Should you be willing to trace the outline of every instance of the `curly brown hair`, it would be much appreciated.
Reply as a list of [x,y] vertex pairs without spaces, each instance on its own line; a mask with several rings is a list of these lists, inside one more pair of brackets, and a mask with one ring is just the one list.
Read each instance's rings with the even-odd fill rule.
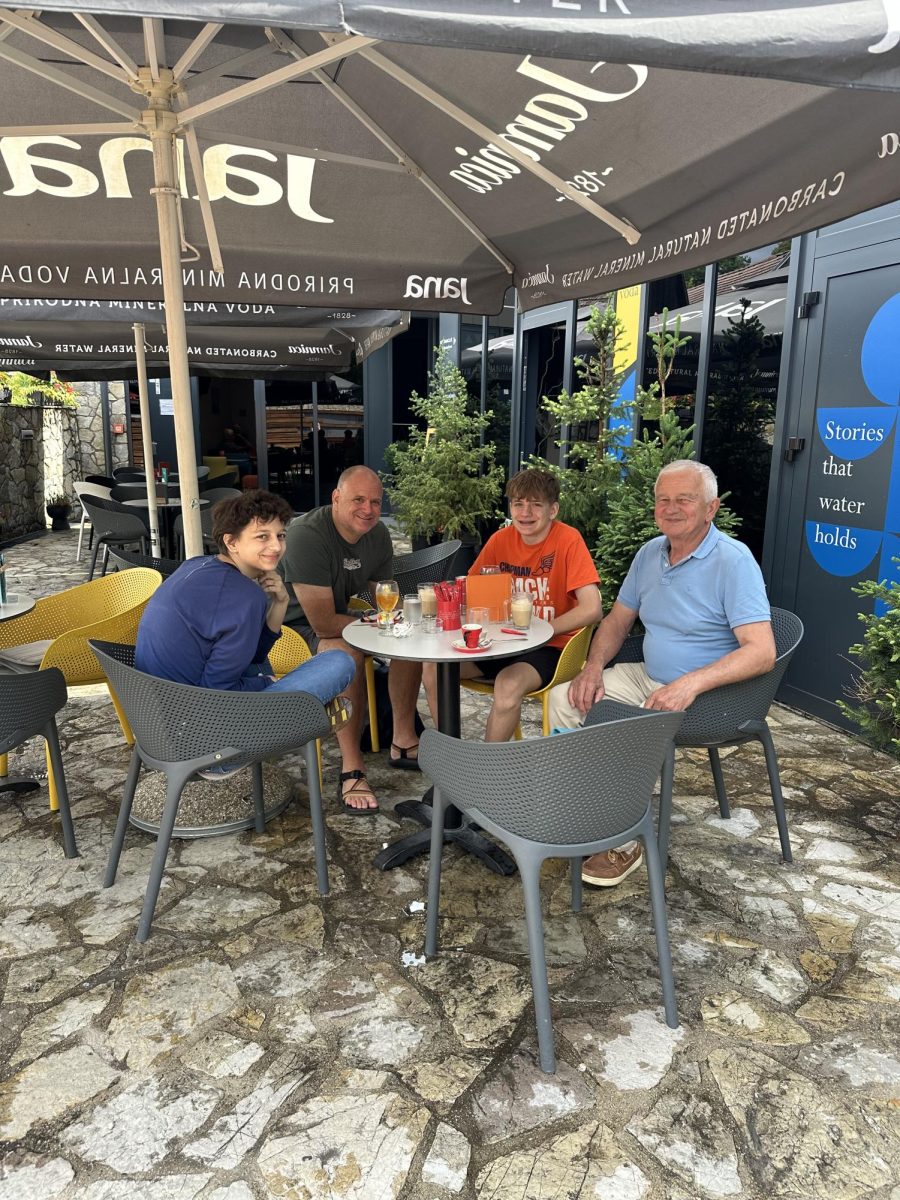
[[278,518],[286,527],[293,517],[293,510],[285,499],[268,491],[253,488],[238,496],[220,501],[212,507],[212,535],[216,542],[220,553],[227,553],[224,538],[229,535],[236,536],[254,521],[266,524]]

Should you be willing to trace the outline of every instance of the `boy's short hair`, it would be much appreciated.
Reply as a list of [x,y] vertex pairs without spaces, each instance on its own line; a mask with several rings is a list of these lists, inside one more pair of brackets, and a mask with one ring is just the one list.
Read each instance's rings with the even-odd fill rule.
[[528,468],[520,471],[509,479],[506,488],[506,497],[511,500],[529,499],[551,504],[558,503],[560,494],[558,479],[549,472],[534,468]]
[[226,535],[238,535],[255,520],[265,524],[279,518],[286,527],[293,517],[293,510],[285,499],[266,490],[253,489],[244,492],[239,496],[219,501],[212,508],[212,535],[216,542],[220,553],[227,553],[224,541]]

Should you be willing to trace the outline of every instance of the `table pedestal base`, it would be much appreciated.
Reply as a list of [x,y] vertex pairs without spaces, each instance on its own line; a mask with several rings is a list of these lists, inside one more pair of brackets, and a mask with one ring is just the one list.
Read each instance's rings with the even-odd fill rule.
[[[395,814],[415,821],[426,827],[423,831],[403,838],[389,845],[375,856],[374,863],[379,869],[386,870],[402,864],[415,855],[429,852],[433,809],[430,800],[434,789],[428,788],[421,801],[404,801],[395,806]],[[445,811],[444,843],[454,843],[475,857],[495,873],[506,876],[514,874],[517,868],[513,859],[501,848],[474,830],[471,826],[459,824],[459,812],[449,806]]]
[[5,792],[13,792],[19,794],[40,790],[40,783],[34,780],[28,779],[7,778],[0,780],[0,793]]

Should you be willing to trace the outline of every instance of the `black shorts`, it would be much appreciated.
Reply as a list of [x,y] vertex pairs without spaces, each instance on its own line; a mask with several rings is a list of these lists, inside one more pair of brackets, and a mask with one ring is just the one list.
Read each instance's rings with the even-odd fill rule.
[[562,650],[551,646],[543,646],[517,656],[513,659],[501,658],[483,660],[476,664],[483,678],[494,680],[503,669],[516,663],[525,662],[532,666],[540,676],[540,688],[545,687],[552,681]]

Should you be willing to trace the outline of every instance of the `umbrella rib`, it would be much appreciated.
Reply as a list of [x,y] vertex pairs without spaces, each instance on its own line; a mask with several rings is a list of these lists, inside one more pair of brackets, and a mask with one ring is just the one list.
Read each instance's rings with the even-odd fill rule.
[[173,77],[176,82],[181,80],[222,28],[222,24],[207,23],[173,67]]
[[38,41],[64,53],[92,68],[125,84],[129,83],[131,78],[125,69],[107,61],[100,56],[31,16],[5,8],[0,8],[0,19]]
[[100,123],[63,125],[0,126],[0,136],[38,137],[51,136],[90,135],[107,136],[113,134],[134,134],[137,130],[144,131],[133,123],[111,123]]
[[226,61],[198,72],[189,78],[180,81],[185,93],[205,84],[228,74],[238,74],[250,67],[261,57],[271,58],[271,47],[267,44],[263,44],[255,48]]
[[120,45],[100,24],[92,15],[80,13],[74,13],[75,17],[109,55],[116,60],[131,79],[136,79],[138,75],[138,68],[137,64]]
[[592,201],[571,184],[529,157],[513,144],[506,141],[476,118],[405,70],[375,51],[362,50],[361,57],[469,130],[493,144],[500,143],[503,153],[517,162],[520,166],[570,199],[591,215],[602,221],[618,233],[630,244],[636,244],[640,239],[640,234],[632,224]]
[[195,126],[187,126],[184,132],[187,148],[197,190],[197,194],[213,270],[223,273],[224,269],[217,232],[209,198]]
[[[406,174],[407,170],[402,164],[342,154],[320,147],[307,147],[265,139],[251,137],[241,133],[240,138],[240,145],[268,150],[278,153],[284,153],[313,158],[323,161],[359,166],[391,173]],[[234,131],[214,130],[205,125],[202,134],[204,141],[231,142],[234,138]]]
[[141,22],[143,30],[145,53],[152,81],[158,82],[160,78],[160,66],[164,65],[165,49],[164,31],[162,21],[154,18],[143,18]]
[[37,75],[43,79],[54,83],[90,101],[117,113],[136,124],[140,124],[140,114],[138,110],[53,66],[0,42],[0,57]]
[[356,36],[320,51],[301,62],[294,62],[234,88],[229,91],[184,109],[179,115],[180,120],[187,123],[193,122],[212,113],[276,87],[355,53],[359,53],[367,47],[377,43],[377,39]]
[[[468,215],[464,213],[428,174],[408,155],[380,125],[376,122],[325,72],[317,70],[312,76],[396,157],[401,168],[424,185],[435,197],[495,258],[511,276],[514,272],[513,265]],[[280,49],[295,56],[302,56],[305,52],[282,31],[269,28],[266,33]]]

